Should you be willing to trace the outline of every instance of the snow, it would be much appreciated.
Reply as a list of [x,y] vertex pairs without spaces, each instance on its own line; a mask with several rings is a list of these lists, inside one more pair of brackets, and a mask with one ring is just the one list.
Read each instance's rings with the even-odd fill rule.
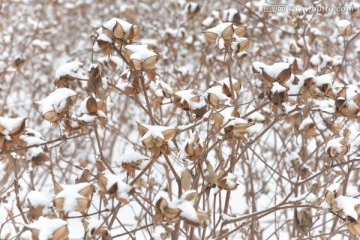
[[181,104],[183,104],[185,100],[189,105],[190,109],[194,110],[197,109],[204,107],[206,104],[204,98],[200,97],[199,96],[200,100],[201,101],[197,102],[193,100],[198,95],[193,94],[193,90],[184,90],[175,92],[176,97],[177,96],[180,97],[181,101],[180,99]]
[[181,211],[180,216],[194,222],[197,222],[198,220],[197,213],[194,207],[193,208],[193,203],[189,201],[182,201],[178,203],[177,206]]
[[45,50],[50,46],[50,42],[46,41],[47,40],[34,39],[31,44],[34,46],[35,46],[41,49],[41,50]]
[[88,223],[88,225],[87,229],[89,232],[93,232],[104,226],[103,223],[103,221],[95,218],[90,218],[86,220]]
[[166,233],[166,230],[161,226],[156,226],[154,231],[153,236],[154,240],[163,240],[163,239],[162,235]]
[[359,96],[360,94],[360,87],[356,85],[348,85],[346,88],[346,106],[350,108],[359,108],[359,106],[354,102],[354,98]]
[[321,86],[325,84],[329,84],[331,87],[333,80],[334,74],[335,74],[333,71],[332,73],[324,74],[320,76],[315,77],[315,82],[316,86]]
[[15,133],[22,125],[26,119],[27,118],[21,117],[14,118],[0,117],[0,135],[7,135]]
[[262,69],[266,67],[267,67],[267,65],[261,62],[253,62],[252,66],[255,70],[256,72],[261,73],[262,73]]
[[236,14],[239,14],[239,11],[238,10],[234,8],[232,8],[228,9],[222,10],[222,21],[227,21],[231,22],[233,21]]
[[113,31],[114,27],[115,27],[116,23],[120,24],[124,32],[128,32],[133,26],[133,25],[126,21],[116,18],[112,18],[103,24],[103,27],[109,30]]
[[326,149],[333,148],[334,148],[337,153],[341,152],[343,147],[344,147],[342,143],[341,143],[344,139],[343,137],[339,137],[334,139],[329,140],[326,146]]
[[280,63],[276,63],[272,65],[264,67],[264,71],[271,77],[274,79],[276,79],[282,71],[283,71],[290,68],[290,64],[289,63],[281,62]]
[[277,82],[274,82],[271,89],[271,93],[273,94],[277,92],[285,92],[287,90],[286,87],[285,87],[281,85]]
[[241,125],[246,125],[247,127],[248,122],[245,120],[241,118],[232,117],[231,119],[230,117],[231,120],[227,122],[226,120],[225,122],[225,118],[223,122],[223,123],[227,123],[224,125],[224,129],[225,128],[229,126],[234,126],[238,124]]
[[80,192],[80,191],[90,186],[92,184],[84,182],[86,183],[80,183],[72,185],[66,185],[60,184],[63,189],[63,190],[55,196],[55,199],[59,199],[63,198],[64,199],[63,210],[67,213],[74,211],[76,211],[78,207],[78,204],[77,199],[80,198],[86,198],[78,193]]
[[223,93],[222,92],[222,86],[215,86],[210,88],[206,91],[206,95],[207,94],[211,93],[215,95],[219,98],[220,102],[225,102],[225,104],[230,104],[227,102],[231,99],[228,97]]
[[346,216],[350,216],[353,219],[357,220],[359,216],[358,215],[355,209],[356,205],[360,205],[360,200],[351,197],[343,196],[338,196],[338,197],[334,199],[334,202],[338,208],[342,209],[344,213]]
[[105,42],[112,43],[112,39],[108,36],[105,34],[101,34],[97,37],[97,41],[100,41],[98,40]]
[[95,121],[97,116],[95,115],[84,114],[80,116],[79,115],[78,120],[80,121],[87,122],[85,123],[90,123]]
[[214,27],[207,30],[208,32],[212,32],[218,34],[216,35],[221,36],[225,29],[228,28],[228,27],[234,25],[230,22],[223,22],[225,23],[221,23]]
[[325,189],[327,189],[327,191],[334,193],[336,193],[341,187],[341,183],[337,182],[336,182],[334,183],[333,183]]
[[[258,111],[254,111],[254,112],[247,116],[246,118],[249,120],[251,120],[251,122],[255,122],[260,123],[258,122],[263,122],[265,121],[265,117]],[[249,105],[248,110],[247,108],[246,114],[254,110],[255,108],[251,105]]]
[[67,108],[67,98],[77,96],[77,93],[70,89],[66,88],[59,88],[54,91],[54,92],[50,93],[45,99],[34,103],[38,106],[39,113],[40,112],[43,114],[54,110],[55,112],[59,113],[63,111],[66,106]]
[[343,19],[337,22],[337,27],[343,30],[343,31],[347,29],[346,28],[350,26],[351,24],[351,22],[345,19]]
[[122,199],[129,200],[129,197],[128,193],[132,190],[132,187],[126,183],[121,180],[120,176],[115,175],[115,174],[108,173],[103,176],[107,179],[107,183],[106,188],[107,190],[111,188],[114,184],[117,184],[117,193],[116,195],[118,199]]
[[39,230],[39,240],[44,240],[51,239],[54,232],[58,229],[64,226],[67,226],[68,223],[66,221],[59,219],[52,219],[44,217],[40,217],[38,220],[32,223],[27,225],[27,227],[31,229],[35,229]]
[[26,202],[29,202],[31,206],[35,207],[46,206],[50,204],[51,202],[51,198],[50,200],[49,196],[42,192],[33,190],[29,192],[26,197]]
[[310,69],[306,70],[302,75],[302,78],[305,80],[311,78],[315,78],[316,72],[314,69]]
[[62,77],[66,76],[70,76],[74,78],[84,79],[88,79],[87,78],[83,69],[83,62],[73,61],[62,65],[56,70],[55,77],[56,79],[60,79]]
[[147,160],[150,158],[148,157],[143,155],[135,151],[131,148],[127,148],[122,156],[120,156],[118,162],[119,164],[124,163],[131,163],[136,162],[140,160]]
[[150,50],[145,50],[147,51],[140,51],[133,53],[130,57],[130,59],[133,59],[138,60],[142,62],[151,57],[156,56],[156,53],[155,53]]
[[[193,194],[196,194],[196,190],[189,190],[187,191],[182,194],[180,199],[179,202],[187,201],[189,201],[185,199],[187,198],[189,198],[187,197]],[[197,199],[195,198],[194,198],[190,201],[188,202],[192,202],[190,203],[195,204]]]
[[319,54],[314,54],[316,55],[312,55],[312,57],[310,59],[310,63],[315,66],[317,66],[321,63],[321,59]]
[[332,59],[332,65],[334,66],[338,66],[342,64],[343,56],[339,55],[335,55]]
[[[236,187],[237,178],[234,174],[230,173],[229,172],[225,178],[226,180],[226,184],[229,188],[233,188]],[[234,180],[235,178],[235,182]]]
[[[217,82],[220,83],[222,84],[220,85],[225,85],[229,87],[230,89],[230,79],[227,77],[223,79]],[[236,84],[239,83],[239,80],[233,78],[231,79],[234,86]]]
[[146,139],[150,137],[155,138],[160,137],[158,138],[164,139],[164,137],[163,133],[164,131],[175,129],[171,127],[159,126],[152,125],[140,124],[148,130],[144,136],[142,138],[143,140]]
[[[42,144],[46,142],[45,140],[41,139],[41,134],[33,130],[29,129],[26,129],[24,134],[20,136],[20,139],[26,142],[28,147],[30,145]],[[34,133],[35,132],[37,133],[37,135],[33,135]]]
[[208,17],[207,18],[203,20],[201,24],[205,27],[207,27],[207,28],[211,26],[215,20],[213,17],[210,16]]

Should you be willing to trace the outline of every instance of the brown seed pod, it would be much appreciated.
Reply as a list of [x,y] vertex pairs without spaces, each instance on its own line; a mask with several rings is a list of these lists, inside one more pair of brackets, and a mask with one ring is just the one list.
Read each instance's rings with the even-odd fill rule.
[[97,103],[96,99],[92,96],[88,98],[86,102],[86,108],[90,115],[91,114],[96,114],[98,109]]

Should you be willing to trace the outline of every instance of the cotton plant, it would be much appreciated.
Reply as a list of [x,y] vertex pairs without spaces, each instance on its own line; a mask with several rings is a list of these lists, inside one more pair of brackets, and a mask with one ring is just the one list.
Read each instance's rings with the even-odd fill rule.
[[[41,239],[115,239],[119,238],[184,239],[210,238],[215,239],[282,238],[331,237],[336,234],[360,236],[360,205],[356,183],[359,143],[358,120],[360,107],[358,77],[355,58],[358,54],[358,28],[356,20],[360,8],[357,3],[343,4],[351,7],[351,13],[294,11],[278,12],[266,11],[268,6],[262,1],[229,3],[222,1],[206,4],[180,0],[160,1],[152,4],[116,3],[110,6],[106,3],[92,4],[88,1],[28,6],[32,8],[44,7],[44,18],[38,20],[37,11],[20,11],[29,24],[15,24],[16,11],[7,8],[14,3],[5,3],[4,10],[3,52],[0,56],[0,76],[5,81],[0,90],[0,186],[0,238]],[[82,38],[81,31],[92,32],[86,41]],[[103,14],[104,22],[97,19],[99,8]],[[17,3],[15,8],[23,10],[24,3]],[[73,21],[65,24],[71,15]],[[319,1],[313,7],[321,7]]]

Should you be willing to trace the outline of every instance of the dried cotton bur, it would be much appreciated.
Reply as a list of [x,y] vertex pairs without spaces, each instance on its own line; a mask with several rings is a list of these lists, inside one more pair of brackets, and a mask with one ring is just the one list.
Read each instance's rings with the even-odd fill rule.
[[237,182],[237,178],[234,174],[230,173],[229,172],[226,176],[218,181],[218,185],[217,185],[220,190],[224,190],[231,191],[236,190],[238,185],[240,185]]
[[252,66],[253,71],[258,79],[261,80],[266,87],[265,90],[267,94],[269,100],[276,106],[280,105],[288,101],[288,91],[287,82],[291,77],[291,64],[283,62],[273,64],[269,66],[263,63],[259,62],[254,62]]
[[235,117],[236,115],[238,116],[238,113],[232,106],[218,112],[214,113],[213,117],[214,121],[214,127],[215,131],[220,131],[220,132],[224,137],[226,139],[230,141],[235,138],[235,139],[239,139],[246,140],[245,136],[247,133],[247,129],[249,125],[248,121],[239,117]]
[[77,97],[77,93],[70,89],[66,88],[58,88],[48,96],[42,100],[34,103],[34,105],[37,111],[42,114],[42,117],[46,120],[50,122],[55,122],[63,118],[70,108],[72,106],[76,103]]
[[330,158],[342,159],[349,149],[349,145],[346,138],[344,137],[338,137],[340,138],[335,138],[328,141],[326,147],[326,151]]
[[163,104],[163,100],[166,99],[171,99],[174,92],[174,89],[168,84],[160,80],[155,80],[151,82],[150,81],[149,87],[148,89],[151,94],[152,103],[153,107],[155,110],[159,110],[161,105]]
[[79,108],[76,114],[76,118],[79,122],[81,124],[87,124],[94,123],[97,119],[101,125],[105,126],[107,121],[106,112],[106,104],[104,100],[99,99],[92,96],[85,98],[80,104]]
[[352,117],[356,116],[360,109],[360,87],[357,85],[349,85],[344,87],[340,90],[336,96],[335,102],[336,112],[334,112],[338,115],[343,115],[347,117]]
[[216,43],[215,49],[222,53],[228,54],[230,53],[235,55],[246,50],[249,45],[249,39],[242,36],[247,32],[244,26],[237,26],[230,22],[223,22],[212,28],[207,29],[204,33],[206,38],[210,43]]
[[170,154],[170,149],[171,149],[169,145],[171,139],[174,135],[176,130],[174,129],[176,128],[162,126],[148,125],[138,123],[138,131],[141,137],[142,137],[142,141],[141,139],[143,145],[150,149],[154,148],[158,150],[160,152],[166,155]]
[[[31,148],[27,148],[26,151],[25,156],[26,160],[30,161],[32,169],[33,168],[34,168],[42,165],[49,160],[49,155],[47,147],[44,145],[46,142],[41,134],[41,133],[29,128],[26,128],[24,133],[23,134],[19,136],[19,140],[18,145],[23,147],[25,148],[31,146],[32,146]],[[35,145],[40,145],[38,146],[34,146]]]
[[[25,231],[21,234],[23,238],[25,234],[26,235],[28,236],[33,240],[51,239],[56,240],[67,240],[69,235],[68,222],[65,221],[61,219],[52,218],[40,217],[39,219],[29,224],[25,225],[24,229]],[[28,235],[28,231],[30,231],[30,236]]]
[[2,151],[5,150],[10,150],[15,147],[16,147],[17,144],[24,145],[19,136],[24,132],[26,124],[26,118],[20,117],[14,118],[4,117],[0,117],[0,145],[2,149]]
[[310,167],[305,164],[300,162],[300,158],[298,157],[290,161],[291,163],[291,165],[294,170],[301,178],[301,179],[305,179],[309,177],[311,175],[312,171]]
[[28,204],[29,210],[27,214],[28,219],[31,221],[35,220],[42,216],[46,216],[49,212],[47,208],[50,206],[51,200],[52,199],[49,199],[47,195],[39,191],[31,191],[27,194],[26,199],[26,203]]
[[169,199],[169,198],[164,196],[157,200],[155,205],[156,209],[156,213],[154,217],[154,222],[158,224],[159,224],[165,220],[169,223],[170,223],[174,222],[176,218],[180,215],[180,209],[175,206]]
[[179,218],[183,219],[185,223],[195,226],[202,226],[208,218],[210,216],[206,213],[201,211],[197,211],[194,207],[195,202],[198,196],[195,190],[188,190],[182,194],[182,196],[178,199],[170,200],[166,192],[159,192],[158,198],[155,202],[156,212],[154,221],[158,224],[166,220],[170,224],[174,222],[178,221]]
[[180,91],[176,91],[174,94],[174,104],[178,107],[195,115],[195,119],[199,119],[203,117],[203,116],[207,111],[206,103],[203,97],[204,96],[200,96],[193,93],[195,91],[191,90],[184,90]]
[[338,196],[342,195],[343,189],[341,184],[339,183],[334,183],[328,187],[325,192],[325,199],[326,201],[329,205],[331,210],[335,212],[339,212],[341,209],[337,207],[335,200]]
[[325,200],[329,205],[331,210],[340,215],[345,215],[345,223],[347,227],[351,234],[356,235],[360,235],[360,200],[352,197],[342,196],[342,186],[338,183],[334,183],[328,187],[325,193]]
[[99,192],[103,195],[108,194],[110,198],[114,198],[118,200],[120,202],[124,204],[126,204],[129,200],[131,194],[133,193],[134,189],[133,187],[122,181],[120,177],[114,174],[108,173],[106,174],[99,174],[98,178]]
[[81,62],[76,61],[72,61],[62,65],[56,70],[55,75],[54,85],[58,88],[70,88],[75,80],[82,80],[87,79],[87,77],[86,72],[84,68],[84,64]]
[[311,228],[313,225],[313,215],[311,209],[312,208],[305,208],[298,211],[296,213],[296,225],[299,230],[304,233],[308,233]]
[[86,233],[86,236],[90,238],[102,237],[100,238],[103,240],[109,240],[113,239],[110,234],[110,229],[100,220],[93,218],[87,218],[89,219],[84,218],[82,221],[82,224]]
[[129,63],[131,67],[132,67],[137,71],[144,71],[148,73],[150,73],[153,68],[154,68],[156,63],[158,60],[159,56],[154,52],[148,48],[148,45],[127,45],[125,48],[125,57]]
[[66,185],[55,182],[54,185],[55,194],[56,194],[54,201],[54,205],[56,209],[60,212],[64,214],[65,219],[70,212],[75,211],[79,212],[84,215],[85,215],[92,201],[90,200],[94,190],[94,186],[90,183],[81,183],[70,185]]
[[351,22],[345,19],[341,19],[343,20],[338,21],[337,25],[337,29],[340,34],[340,35],[347,36],[351,35],[353,26],[352,26]]
[[[221,80],[214,83],[214,86],[221,86],[222,88],[221,92],[226,95],[226,96],[231,98],[232,96],[230,88],[231,89],[230,79],[229,78],[225,78]],[[239,92],[241,88],[241,83],[239,80],[232,78],[231,81],[232,81],[232,85],[234,92]]]
[[96,41],[92,49],[96,52],[102,50],[106,55],[110,55],[114,50],[115,44],[124,45],[131,43],[138,35],[140,29],[136,26],[125,21],[117,18],[112,18],[103,24],[103,26],[97,30],[97,36]]
[[117,164],[121,166],[129,175],[130,177],[134,177],[135,175],[135,170],[139,170],[143,169],[149,160],[149,157],[143,155],[131,149],[132,150],[126,150],[124,154],[120,156],[118,162],[117,160]]
[[191,137],[189,140],[187,140],[184,151],[190,160],[196,161],[200,155],[203,151],[204,147],[204,145],[203,141],[200,140],[199,135],[196,131]]

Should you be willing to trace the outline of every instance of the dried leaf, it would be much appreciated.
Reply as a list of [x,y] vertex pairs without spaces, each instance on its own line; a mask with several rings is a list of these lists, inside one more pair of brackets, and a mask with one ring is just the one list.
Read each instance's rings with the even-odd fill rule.
[[191,187],[192,177],[190,172],[186,167],[181,174],[181,185],[182,189],[186,191],[190,189]]
[[216,187],[218,181],[218,177],[216,173],[214,171],[213,167],[209,161],[207,160],[205,161],[206,165],[205,174],[205,179],[208,184],[209,187]]

